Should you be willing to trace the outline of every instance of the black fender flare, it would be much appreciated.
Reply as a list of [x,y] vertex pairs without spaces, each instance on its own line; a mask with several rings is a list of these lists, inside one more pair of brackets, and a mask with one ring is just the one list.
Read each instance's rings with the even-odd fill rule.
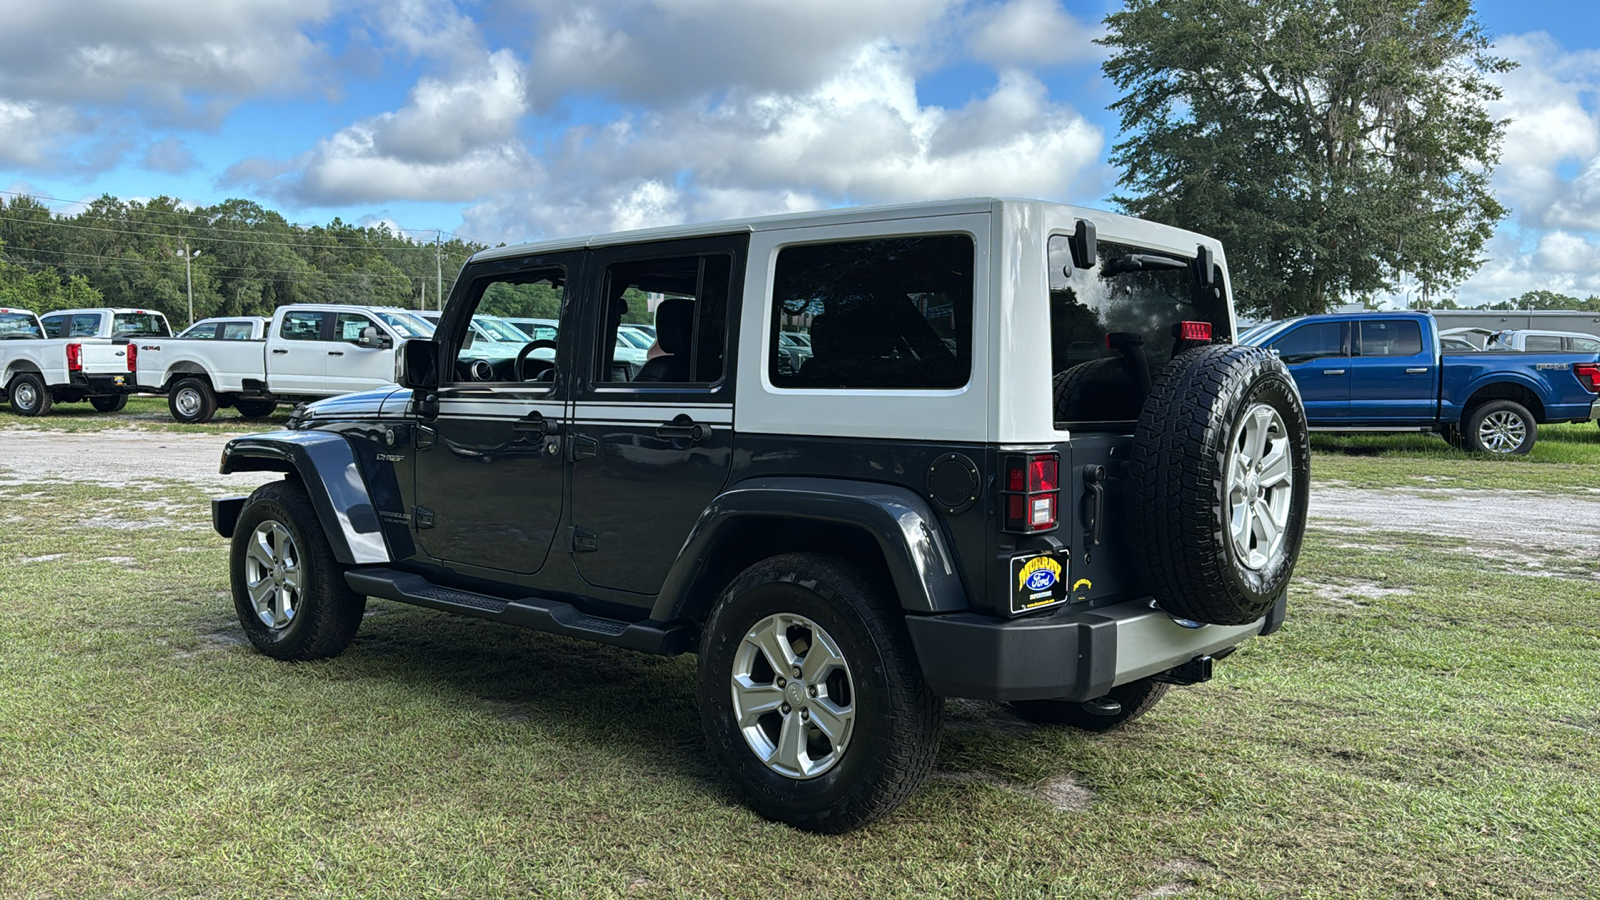
[[371,497],[350,442],[341,435],[320,431],[279,431],[230,439],[223,451],[220,469],[222,474],[251,471],[277,471],[297,475],[305,486],[337,561],[350,565],[392,562]]
[[[892,485],[823,477],[754,478],[729,487],[706,507],[683,545],[657,599],[650,618],[667,622],[684,617],[696,598],[721,587],[707,583],[717,576],[711,565],[714,550],[723,542],[740,540],[741,525],[755,519],[801,521],[860,529],[876,539],[904,611],[922,614],[952,612],[969,608],[968,597],[938,521],[924,499],[912,490]],[[773,547],[773,555],[784,549]]]

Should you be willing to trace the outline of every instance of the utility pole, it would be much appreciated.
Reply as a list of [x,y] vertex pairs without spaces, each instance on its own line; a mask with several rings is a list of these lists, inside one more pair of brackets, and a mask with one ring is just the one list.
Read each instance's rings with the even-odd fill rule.
[[185,262],[186,276],[186,287],[188,302],[188,325],[194,324],[191,261],[202,253],[197,249],[190,251],[186,240],[182,251],[175,251],[175,255],[183,258]]
[[436,230],[436,300],[437,308],[442,311],[442,272],[441,239],[442,232]]

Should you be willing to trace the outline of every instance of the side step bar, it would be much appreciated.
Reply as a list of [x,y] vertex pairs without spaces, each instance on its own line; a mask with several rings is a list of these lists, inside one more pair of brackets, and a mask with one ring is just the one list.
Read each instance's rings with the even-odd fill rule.
[[677,655],[693,648],[698,639],[698,628],[691,623],[629,622],[592,616],[565,602],[531,597],[511,601],[485,595],[437,586],[422,576],[385,568],[375,567],[349,570],[345,575],[346,582],[357,593],[505,623],[512,625],[659,655]]

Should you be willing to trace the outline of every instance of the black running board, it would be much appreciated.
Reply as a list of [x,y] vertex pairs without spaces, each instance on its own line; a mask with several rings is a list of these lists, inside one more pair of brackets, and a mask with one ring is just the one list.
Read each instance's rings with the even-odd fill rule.
[[676,655],[692,649],[698,637],[698,628],[691,623],[629,622],[592,616],[565,602],[531,597],[511,601],[486,595],[437,586],[422,576],[385,568],[360,568],[347,571],[344,579],[357,593],[505,623],[512,625],[659,655]]

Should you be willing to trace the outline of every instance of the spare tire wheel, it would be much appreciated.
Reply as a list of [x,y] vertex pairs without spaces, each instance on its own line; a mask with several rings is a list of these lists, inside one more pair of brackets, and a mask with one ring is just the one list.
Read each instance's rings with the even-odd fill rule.
[[1247,624],[1264,615],[1286,588],[1301,549],[1309,497],[1309,446],[1304,409],[1290,375],[1279,359],[1261,348],[1212,344],[1179,355],[1157,375],[1137,423],[1129,470],[1131,532],[1148,568],[1154,595],[1161,608],[1175,617],[1219,625]]

